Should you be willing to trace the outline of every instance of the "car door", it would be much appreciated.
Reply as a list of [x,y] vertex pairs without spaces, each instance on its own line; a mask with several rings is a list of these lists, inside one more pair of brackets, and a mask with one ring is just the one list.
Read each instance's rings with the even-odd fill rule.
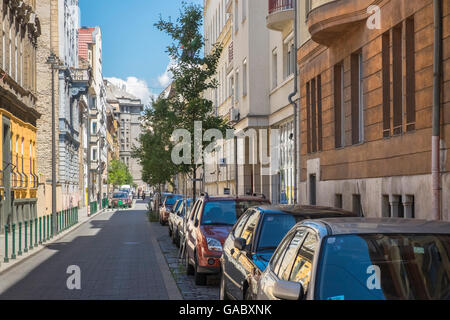
[[240,300],[244,298],[243,291],[244,290],[243,286],[248,274],[252,271],[253,265],[251,253],[253,241],[255,234],[261,215],[260,210],[251,210],[247,220],[239,237],[245,240],[245,250],[240,250],[234,246],[234,251],[230,258],[231,263],[230,264],[229,275],[233,280],[229,290],[231,295]]
[[187,226],[187,235],[186,233],[187,246],[186,248],[190,259],[193,259],[194,256],[194,252],[196,244],[196,236],[195,219],[201,206],[202,206],[202,201],[198,200],[195,205],[191,213],[191,216],[188,221]]
[[234,254],[236,250],[234,243],[235,239],[240,237],[247,221],[249,217],[253,212],[251,208],[243,214],[238,220],[235,225],[232,231],[225,241],[223,251],[223,271],[225,278],[225,283],[228,289],[233,285],[234,278],[230,275],[235,268],[234,264],[236,263],[236,258],[235,260]]
[[305,297],[307,296],[310,287],[310,283],[312,274],[314,257],[317,251],[319,245],[320,237],[312,231],[309,231],[296,255],[293,265],[287,273],[281,275],[281,280],[301,283],[304,289]]
[[290,271],[289,267],[293,265],[297,252],[307,233],[307,228],[299,228],[298,230],[290,232],[283,240],[275,252],[266,270],[260,280],[258,292],[258,299],[267,300],[276,300],[272,293],[272,289],[275,283],[280,280],[280,275],[283,275]]

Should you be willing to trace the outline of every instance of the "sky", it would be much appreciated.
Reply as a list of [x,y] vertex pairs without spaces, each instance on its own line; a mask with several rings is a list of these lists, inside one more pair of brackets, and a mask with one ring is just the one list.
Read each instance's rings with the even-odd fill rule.
[[[171,17],[174,22],[179,15],[182,0],[78,0],[81,13],[81,26],[93,27],[99,26],[102,32],[103,76],[117,85],[126,84],[128,92],[143,100],[143,104],[148,104],[151,97],[159,94],[170,82],[170,75],[167,71],[170,60],[165,48],[171,43],[171,39],[165,34],[156,29],[154,25],[159,19],[160,15],[165,19]],[[203,0],[193,0],[189,2],[203,4]]]

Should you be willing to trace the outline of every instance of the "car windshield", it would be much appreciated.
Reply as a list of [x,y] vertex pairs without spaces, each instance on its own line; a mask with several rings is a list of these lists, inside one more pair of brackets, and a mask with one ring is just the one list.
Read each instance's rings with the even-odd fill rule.
[[239,217],[249,208],[254,206],[261,205],[262,202],[254,201],[222,201],[214,201],[206,202],[202,216],[201,225],[226,225],[233,226],[236,222]]
[[166,201],[165,204],[171,206],[173,206],[174,205],[176,201],[180,199],[180,197],[175,196],[171,195],[166,197]]
[[179,209],[183,202],[184,201],[179,200],[181,201],[177,201],[174,207],[174,212],[175,212]]
[[114,193],[113,196],[114,199],[125,198],[127,198],[127,194],[125,193]]
[[316,291],[316,299],[325,300],[406,300],[450,299],[450,235],[388,235],[378,234],[376,235],[350,235],[329,237],[325,239],[321,256]]
[[265,215],[261,229],[259,237],[259,242],[256,251],[275,250],[283,238],[288,232],[296,223],[296,219],[292,215],[284,214],[279,214],[277,215]]

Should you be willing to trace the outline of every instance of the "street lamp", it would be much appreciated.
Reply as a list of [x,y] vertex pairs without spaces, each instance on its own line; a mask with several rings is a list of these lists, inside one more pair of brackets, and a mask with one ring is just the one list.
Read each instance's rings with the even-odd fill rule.
[[56,127],[55,123],[56,119],[55,102],[55,75],[54,77],[55,70],[60,70],[60,62],[57,56],[52,52],[48,58],[46,63],[51,66],[52,80],[52,216],[53,220],[52,223],[53,233],[56,233],[57,224],[56,209],[57,211],[56,204]]

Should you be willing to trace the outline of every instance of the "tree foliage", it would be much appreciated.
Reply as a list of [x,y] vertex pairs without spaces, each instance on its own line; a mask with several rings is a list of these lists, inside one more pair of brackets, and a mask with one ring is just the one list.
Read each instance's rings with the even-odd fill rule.
[[[152,185],[158,185],[170,181],[175,173],[187,173],[195,178],[197,170],[202,164],[196,164],[194,152],[191,152],[191,163],[178,165],[172,164],[171,155],[175,142],[170,139],[175,129],[186,129],[192,137],[190,150],[194,150],[194,122],[201,122],[203,134],[210,129],[218,129],[224,134],[229,127],[223,119],[215,114],[212,101],[204,98],[204,93],[208,90],[217,88],[217,82],[214,78],[222,49],[220,44],[214,45],[210,54],[203,54],[204,41],[202,33],[202,22],[203,12],[201,6],[188,3],[183,3],[179,18],[174,22],[160,18],[159,22],[155,24],[156,28],[170,36],[173,40],[172,44],[168,46],[167,51],[174,65],[168,70],[172,73],[172,93],[167,97],[161,97],[153,102],[152,108],[146,111],[144,118],[144,133],[141,138],[142,146],[136,151],[135,156],[139,158],[143,167],[143,177],[146,182]],[[209,143],[201,141],[201,148],[202,154]]]
[[113,160],[110,165],[110,167],[108,171],[108,183],[111,184],[116,187],[118,186],[125,185],[131,185],[133,182],[133,178],[127,166],[122,162],[117,160]]

